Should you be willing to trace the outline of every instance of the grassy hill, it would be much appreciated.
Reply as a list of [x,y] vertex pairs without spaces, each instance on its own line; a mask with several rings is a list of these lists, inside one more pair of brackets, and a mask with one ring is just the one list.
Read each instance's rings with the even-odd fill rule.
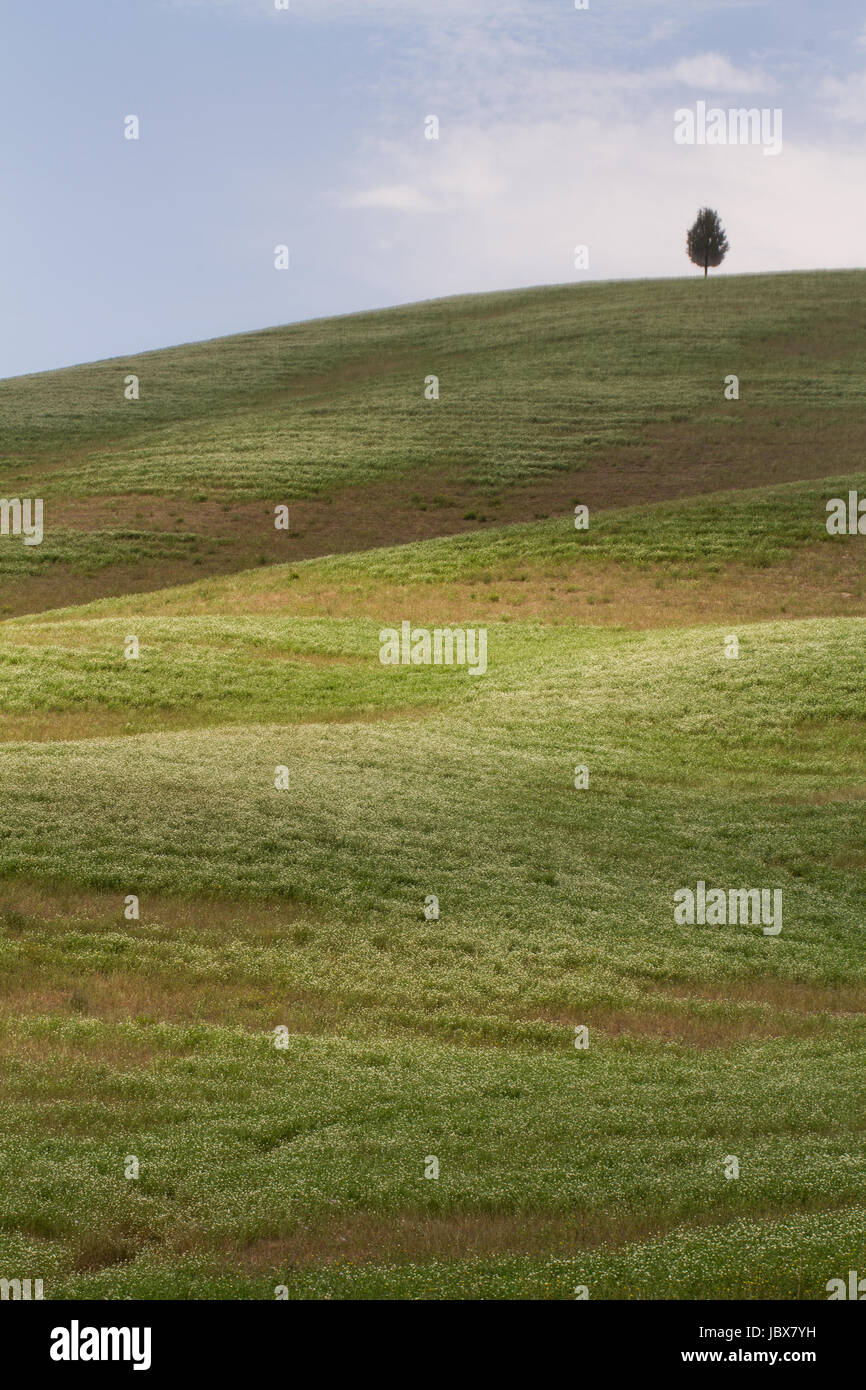
[[[866,391],[866,350],[861,329],[866,271],[572,286],[460,298],[309,323],[0,382],[0,474],[6,494],[44,498],[47,532],[42,546],[0,548],[0,612],[18,613],[255,566],[561,515],[579,502],[604,510],[718,491],[817,478],[862,469],[862,422]],[[290,505],[291,534],[275,531],[273,507]],[[741,378],[740,401],[724,400],[724,380],[732,372]],[[439,377],[440,399],[425,400],[425,380]],[[124,399],[129,374],[139,377],[139,400]]]
[[[0,384],[6,495],[41,495],[67,522],[49,562],[10,537],[0,540],[8,617],[0,626],[0,1164],[27,1179],[8,1190],[0,1226],[0,1273],[44,1278],[46,1297],[235,1297],[420,1298],[591,1298],[825,1297],[826,1281],[862,1264],[866,1201],[860,1076],[866,1063],[864,537],[827,537],[824,501],[866,484],[862,454],[862,273],[580,287],[477,297],[305,325]],[[380,630],[404,622],[486,627],[488,672],[379,663]],[[673,894],[697,884],[782,889],[784,927],[679,925]],[[263,538],[283,500],[310,530]],[[125,538],[103,525],[139,508],[143,526]],[[122,403],[122,375],[141,369],[142,401]],[[741,401],[722,399],[728,372],[741,376]],[[574,530],[575,503],[590,504],[590,530]],[[441,401],[423,400],[428,374],[440,375]]]

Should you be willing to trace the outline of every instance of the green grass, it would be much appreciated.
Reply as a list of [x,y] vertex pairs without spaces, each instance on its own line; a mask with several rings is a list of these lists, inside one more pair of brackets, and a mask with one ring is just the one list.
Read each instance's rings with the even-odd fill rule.
[[[739,661],[724,658],[724,632],[617,634],[508,624],[490,630],[488,675],[381,667],[375,627],[343,622],[296,623],[291,638],[275,624],[167,619],[141,625],[161,659],[122,660],[120,626],[96,623],[101,650],[53,647],[11,650],[29,661],[16,705],[38,708],[43,695],[53,709],[79,705],[98,722],[97,695],[134,718],[137,705],[185,709],[203,695],[211,729],[62,743],[9,743],[0,754],[5,799],[0,814],[0,872],[120,890],[134,882],[159,893],[301,898],[325,912],[338,903],[346,914],[347,952],[363,921],[398,932],[387,969],[419,980],[427,943],[435,969],[447,955],[451,925],[476,943],[464,967],[477,986],[495,940],[535,932],[534,946],[510,959],[506,947],[496,969],[526,982],[526,970],[560,971],[557,952],[586,949],[620,969],[629,954],[712,975],[709,958],[740,962],[746,971],[772,959],[805,978],[861,977],[862,951],[856,920],[864,900],[862,882],[851,876],[843,847],[855,844],[866,771],[862,742],[866,697],[861,679],[864,624],[856,619],[743,628]],[[675,931],[671,916],[672,891],[700,876],[786,887],[791,904],[783,938]],[[395,711],[414,700],[427,709],[424,719],[289,725],[308,701],[313,722],[328,697],[346,714]],[[294,697],[289,650],[352,654],[336,681],[329,665],[305,676]],[[417,920],[426,894],[439,893],[450,925],[418,937]],[[282,660],[262,660],[256,650],[267,637],[278,651],[281,636],[287,650]],[[572,787],[577,762],[591,768],[590,794]],[[289,767],[289,790],[274,790],[275,766]],[[611,846],[629,847],[612,876]],[[92,645],[90,623],[72,631]]]
[[330,582],[340,586],[372,583],[411,586],[526,578],[526,570],[558,576],[578,560],[603,568],[613,563],[676,576],[677,566],[687,566],[690,573],[714,573],[732,562],[768,568],[808,545],[838,546],[840,538],[826,533],[826,501],[854,489],[866,497],[866,472],[773,488],[717,492],[713,496],[598,512],[585,530],[575,530],[573,515],[369,551],[361,555],[337,555],[299,562],[294,566],[261,575],[250,572],[242,579],[251,598],[259,590],[273,587],[276,577],[309,585]]
[[56,566],[71,565],[78,573],[89,575],[113,566],[137,564],[143,561],[166,561],[180,557],[201,563],[201,557],[218,551],[220,541],[206,539],[191,533],[129,529],[81,531],[60,527],[50,531],[39,546],[27,546],[4,539],[0,554],[0,578],[12,577],[19,579],[42,574]]
[[[723,278],[705,286],[692,280],[570,286],[457,298],[281,328],[0,382],[0,409],[4,418],[3,475],[41,481],[55,495],[153,491],[180,495],[198,487],[222,489],[237,497],[302,496],[448,460],[486,484],[496,485],[577,466],[602,446],[640,443],[642,427],[679,415],[704,420],[709,412],[728,420],[732,439],[742,427],[721,395],[724,377],[736,370],[747,397],[790,421],[863,408],[866,359],[857,327],[864,272]],[[427,374],[440,376],[441,398],[432,408],[422,392]],[[129,372],[141,377],[141,400],[126,402],[122,383]]]
[[[681,490],[703,492],[715,466],[733,470],[739,486],[832,471],[845,474],[862,467],[860,424],[866,396],[866,361],[858,320],[864,272],[721,278],[704,286],[692,280],[570,286],[459,298],[281,328],[0,382],[0,470],[6,495],[41,496],[47,505],[45,550],[4,543],[0,572],[36,576],[58,562],[83,577],[116,567],[115,591],[129,587],[128,567],[172,554],[179,562],[247,568],[255,560],[225,522],[219,545],[212,544],[216,522],[201,505],[331,499],[350,488],[391,486],[416,478],[424,495],[454,492],[458,500],[479,490],[493,509],[525,486],[606,467],[605,508],[628,502],[645,463],[662,473],[672,444],[683,453]],[[181,503],[193,509],[188,516],[135,517],[142,505]],[[70,521],[64,505],[91,510],[102,499],[120,525],[108,526],[104,510]],[[733,370],[742,378],[741,401],[725,402],[722,383]],[[122,382],[131,371],[141,379],[141,400],[125,401]],[[424,400],[424,380],[430,373],[441,377],[440,401]],[[526,497],[527,520],[534,506],[551,504]]]
[[215,1257],[184,1256],[168,1261],[154,1250],[118,1270],[69,1271],[61,1242],[0,1245],[6,1263],[21,1268],[37,1260],[62,1298],[218,1299],[259,1298],[382,1300],[572,1300],[585,1288],[590,1299],[688,1299],[708,1297],[727,1299],[825,1299],[828,1278],[847,1278],[847,1269],[858,1266],[866,1233],[862,1208],[844,1212],[803,1215],[779,1221],[736,1221],[702,1231],[683,1227],[666,1237],[628,1245],[614,1253],[591,1251],[538,1258],[514,1256],[418,1262],[356,1263],[344,1260],[321,1270],[299,1270],[289,1265],[252,1276],[230,1271]]
[[[44,1278],[46,1298],[269,1298],[284,1284],[291,1298],[573,1298],[580,1284],[595,1298],[824,1298],[827,1281],[863,1264],[862,1074],[866,1059],[865,638],[854,538],[826,537],[824,501],[866,483],[853,447],[760,480],[755,460],[776,415],[799,443],[821,423],[849,444],[864,390],[852,339],[859,274],[525,291],[275,330],[142,358],[142,408],[109,399],[120,363],[0,384],[10,474],[55,498],[213,487],[242,499],[366,485],[439,460],[502,490],[567,468],[580,501],[580,470],[678,413],[730,436],[738,476],[699,495],[596,508],[582,534],[559,499],[554,517],[173,585],[177,548],[198,546],[196,530],[48,534],[39,554],[4,540],[3,573],[26,582],[28,567],[118,570],[126,553],[154,566],[155,588],[0,623],[0,1168],[9,1176],[0,1222],[0,1277]],[[694,598],[687,622],[585,626],[559,603],[575,572],[652,585],[779,581],[795,567],[817,585],[850,584],[848,616],[714,621]],[[382,666],[380,628],[456,621],[488,630],[488,672]],[[674,892],[697,883],[783,890],[783,931],[675,924]],[[552,593],[551,610],[496,619],[496,585]],[[720,403],[720,379],[737,366],[758,397],[740,419]],[[443,401],[433,424],[417,385],[442,362]],[[589,767],[589,790],[574,788],[576,765]],[[726,1156],[739,1157],[740,1178],[725,1180]],[[439,1179],[423,1178],[428,1154],[439,1158]],[[589,1049],[574,1048],[577,1026],[589,1027]]]
[[[733,564],[768,570],[807,548],[819,546],[835,554],[858,539],[828,535],[826,502],[854,490],[866,497],[866,473],[855,472],[775,487],[718,492],[713,495],[591,513],[589,529],[576,531],[572,514],[343,555],[332,555],[247,571],[229,580],[214,578],[133,598],[108,598],[52,613],[52,620],[106,615],[159,613],[177,598],[186,611],[198,608],[218,613],[225,594],[254,604],[259,595],[294,595],[329,586],[342,593],[361,594],[391,586],[401,591],[428,587],[565,578],[576,564],[605,573],[613,565],[649,572],[667,581],[722,573]],[[43,562],[40,553],[22,546],[6,553],[6,565],[17,562],[20,570]],[[167,554],[176,539],[166,535]],[[35,617],[26,620],[30,626],[44,621]]]
[[[505,625],[491,634],[491,672],[456,698],[456,673],[381,669],[370,624],[150,619],[142,630],[162,661],[117,667],[167,704],[193,670],[215,689],[209,730],[6,746],[1,755],[0,871],[15,885],[30,880],[100,890],[114,911],[73,909],[46,923],[9,913],[0,936],[3,993],[36,1009],[47,991],[56,1013],[8,1021],[3,1121],[6,1162],[44,1177],[13,1202],[6,1225],[63,1245],[68,1276],[91,1258],[80,1231],[101,1231],[107,1265],[143,1258],[160,1241],[177,1251],[192,1230],[200,1256],[292,1237],[301,1224],[364,1212],[540,1220],[568,1214],[577,1221],[640,1222],[648,1234],[681,1224],[820,1209],[863,1200],[857,1077],[863,1065],[863,880],[857,849],[864,783],[862,621],[784,623],[743,630],[739,663],[724,659],[722,632],[630,634]],[[258,715],[273,718],[277,696],[258,650],[266,639],[289,650],[351,654],[355,697],[367,707],[369,679],[399,707],[403,674],[423,678],[424,720],[218,727],[237,716],[237,691],[200,658],[219,649],[239,683],[258,672]],[[701,876],[711,884],[781,886],[786,910],[782,935],[770,940],[755,927],[685,928],[673,924],[673,892]],[[62,635],[85,673],[96,643],[116,648],[121,626],[99,622],[8,625],[29,638]],[[481,1274],[482,1287],[538,1290],[549,1261]],[[257,923],[211,929],[207,900],[260,905]],[[614,1260],[620,1296],[663,1296],[665,1284]],[[157,894],[199,904],[190,922],[162,920]],[[429,1152],[450,1166],[438,1183],[423,1182],[419,1165]],[[128,1184],[119,1164],[131,1152],[147,1163],[147,1177]],[[574,762],[590,765],[593,791],[573,790]],[[741,1157],[743,1176],[727,1183],[720,1171],[725,1154]],[[335,1274],[301,1277],[298,1290],[326,1292]],[[127,892],[142,897],[141,922],[122,919]],[[425,1274],[432,1292],[475,1273]],[[708,1266],[696,1294],[711,1297],[722,1276]],[[574,1024],[591,1027],[589,1052],[573,1049]],[[275,763],[290,767],[290,790],[273,789]],[[278,1024],[295,1035],[286,1054],[272,1046]],[[424,920],[424,898],[439,895],[441,921]],[[257,1266],[242,1287],[252,1297],[266,1287]],[[414,1290],[419,1275],[410,1269],[389,1290]],[[90,698],[112,686],[96,666]]]
[[[744,1223],[751,1212],[794,1211],[822,1257],[807,1259],[806,1297],[846,1265],[854,1232],[831,1208],[864,1202],[864,1167],[856,1155],[863,1044],[844,1055],[833,1045],[773,1045],[703,1056],[645,1046],[601,1046],[581,1056],[564,1044],[561,1057],[468,1053],[427,1044],[362,1044],[294,1037],[288,1050],[231,1030],[35,1019],[13,1029],[20,1051],[5,1084],[2,1111],[5,1157],[13,1170],[33,1175],[6,1195],[3,1227],[29,1233],[29,1267],[48,1270],[48,1295],[112,1287],[116,1296],[136,1296],[140,1263],[169,1276],[190,1232],[196,1232],[201,1270],[194,1297],[219,1291],[218,1255],[248,1267],[260,1242],[291,1237],[302,1224],[346,1222],[373,1205],[383,1217],[460,1220],[463,1213],[562,1214],[579,1244],[583,1226],[675,1230],[687,1222]],[[581,1268],[594,1296],[704,1296],[740,1291],[747,1271],[766,1290],[789,1295],[804,1252],[783,1239],[798,1223],[790,1220],[777,1243],[788,1259],[760,1264],[754,1246],[773,1247],[773,1233],[746,1224],[655,1246],[629,1245],[621,1254],[569,1249],[552,1296],[568,1297]],[[300,1290],[350,1294],[360,1285],[388,1287],[376,1268],[300,1275]],[[267,1296],[267,1282],[253,1266],[245,1283],[234,1276],[235,1295]],[[397,1264],[389,1295],[417,1286],[418,1271]],[[538,1271],[514,1261],[513,1282],[551,1270],[549,1258]],[[726,1181],[723,1162],[729,1153],[740,1156],[741,1177]],[[89,1262],[115,1266],[100,1278],[80,1278]],[[748,1232],[753,1236],[746,1272],[735,1265]],[[439,1180],[423,1179],[428,1154],[439,1157]],[[139,1158],[138,1179],[123,1176],[129,1155]],[[0,1253],[16,1249],[16,1236],[0,1234]],[[81,1236],[78,1279],[69,1251]],[[284,1278],[274,1261],[269,1286]],[[472,1280],[471,1266],[450,1281]]]

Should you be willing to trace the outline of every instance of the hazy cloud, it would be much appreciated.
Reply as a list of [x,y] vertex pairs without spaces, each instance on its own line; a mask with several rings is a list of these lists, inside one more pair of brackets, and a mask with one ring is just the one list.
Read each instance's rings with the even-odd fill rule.
[[866,71],[860,71],[843,79],[827,78],[819,85],[819,98],[830,116],[836,121],[858,124],[866,123]]
[[673,77],[689,86],[705,90],[737,93],[754,92],[769,88],[772,84],[771,79],[761,70],[756,68],[740,69],[719,53],[710,52],[681,60],[673,69]]

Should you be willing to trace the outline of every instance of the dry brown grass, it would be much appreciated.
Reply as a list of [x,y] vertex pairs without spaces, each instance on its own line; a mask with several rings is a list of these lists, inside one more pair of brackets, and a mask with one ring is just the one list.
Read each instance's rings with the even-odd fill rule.
[[[181,706],[173,709],[147,709],[119,711],[102,708],[52,712],[3,713],[0,717],[0,744],[12,742],[61,742],[213,727],[228,722],[223,719],[216,721],[198,708]],[[433,707],[425,704],[388,709],[359,711],[350,707],[340,710],[312,711],[307,719],[293,721],[328,724],[355,723],[373,723],[392,720],[422,719]],[[252,722],[247,716],[237,720],[247,726]]]
[[[324,1222],[305,1224],[286,1237],[261,1239],[246,1245],[223,1243],[213,1250],[233,1265],[255,1273],[338,1263],[421,1262],[433,1259],[469,1259],[500,1255],[568,1257],[578,1250],[617,1246],[661,1237],[682,1223],[681,1218],[653,1219],[642,1213],[614,1214],[600,1212],[561,1216],[531,1211],[518,1214],[457,1213],[445,1216],[427,1216],[405,1211],[388,1217],[361,1212]],[[742,1213],[717,1210],[689,1217],[689,1227],[698,1228],[735,1221]],[[781,1220],[793,1213],[786,1208],[760,1204],[749,1212],[758,1219]],[[835,1210],[835,1204],[817,1204],[813,1210]]]
[[[789,1014],[778,1011],[764,1013],[742,1012],[722,1016],[673,1008],[666,1010],[659,1007],[640,1009],[586,1007],[577,1012],[569,1010],[545,1010],[529,1015],[519,1015],[525,1019],[538,1019],[566,1026],[582,1023],[608,1036],[622,1036],[681,1044],[698,1049],[719,1049],[760,1038],[809,1036],[826,1033],[826,1029],[820,1014]],[[717,998],[720,1003],[725,1001],[726,995],[720,991]]]
[[[276,1020],[289,1019],[292,1034],[341,1034],[355,1015],[355,1004],[306,991],[261,986],[247,980],[216,982],[193,979],[146,978],[117,970],[106,976],[95,973],[78,973],[64,984],[4,990],[0,1005],[0,1018],[54,1014],[71,1015],[113,1023],[133,1021],[148,1023],[162,1022],[180,1025],[199,1024],[241,1029],[260,1035],[270,1032]],[[101,1037],[81,1041],[81,1053],[117,1062],[125,1055],[123,1044],[114,1039],[104,1049]]]
[[[340,1265],[423,1263],[434,1260],[465,1260],[509,1256],[570,1258],[578,1251],[611,1248],[661,1238],[683,1225],[682,1217],[652,1218],[640,1212],[621,1214],[598,1212],[561,1216],[544,1212],[498,1213],[460,1212],[436,1217],[405,1210],[389,1215],[361,1211],[321,1220],[310,1220],[284,1235],[267,1236],[247,1242],[213,1238],[198,1230],[149,1229],[146,1219],[127,1224],[122,1222],[74,1233],[70,1241],[71,1268],[87,1273],[126,1264],[158,1247],[162,1257],[168,1259],[191,1254],[213,1259],[218,1265],[253,1275],[272,1274],[278,1279],[294,1270]],[[718,1209],[688,1216],[691,1230],[723,1225],[741,1218],[741,1212]],[[793,1208],[762,1202],[749,1210],[754,1218],[777,1222],[804,1211],[802,1203]],[[808,1204],[809,1211],[844,1211],[846,1203],[818,1202]],[[31,1239],[40,1240],[42,1232],[32,1232]]]
[[[37,951],[23,974],[7,970],[0,1006],[0,1019],[55,1014],[120,1022],[204,1023],[262,1034],[271,1030],[275,1019],[287,1019],[294,1034],[343,1035],[361,1032],[432,1036],[446,1042],[449,1034],[436,1016],[417,1011],[395,983],[385,996],[372,998],[351,989],[292,987],[240,967],[232,978],[213,980],[175,964],[143,972],[119,959],[116,967],[82,969],[80,961],[41,960]],[[583,1023],[609,1037],[627,1037],[703,1049],[723,1049],[761,1038],[825,1035],[833,1020],[866,1014],[866,985],[817,984],[770,978],[726,981],[709,985],[700,980],[639,981],[647,997],[645,1005],[598,1006],[545,1003],[515,1007],[462,1000],[459,1042],[463,1047],[536,1049],[557,1046],[555,1034],[540,1036],[535,1024],[549,1024],[570,1032],[575,1023]],[[119,933],[135,940],[221,945],[243,941],[252,948],[319,951],[329,935],[314,909],[305,904],[183,900],[147,896],[138,923],[125,920],[122,895],[11,879],[0,885],[0,930],[12,939],[26,941],[37,928],[47,944],[69,935]],[[68,1045],[100,1055],[102,1043],[96,1034]],[[125,1056],[125,1041],[109,1035],[104,1042],[114,1061]]]
[[[142,593],[267,564],[288,563],[324,555],[346,553],[567,514],[578,500],[597,511],[821,477],[861,466],[862,450],[849,425],[829,412],[811,417],[808,429],[801,420],[776,420],[742,403],[735,440],[723,419],[645,427],[640,447],[611,448],[581,469],[490,492],[468,483],[457,470],[441,467],[418,469],[380,483],[338,489],[330,496],[308,499],[279,498],[290,505],[292,532],[276,532],[273,523],[273,501],[236,501],[216,494],[203,501],[138,494],[57,499],[51,503],[52,524],[85,532],[124,524],[152,530],[193,534],[218,543],[214,553],[192,558],[110,566],[87,576],[58,563],[46,574],[0,582],[0,612],[13,615],[84,603],[108,596]],[[664,606],[654,603],[641,625],[654,626],[664,619]],[[603,585],[592,590],[597,603],[617,603],[617,584],[608,599]],[[609,610],[594,621],[622,621]],[[470,510],[484,514],[484,523],[465,517]],[[790,616],[823,616],[824,610],[805,613]],[[670,619],[679,622],[677,603]]]
[[[50,1052],[52,1064],[77,1061],[85,1058],[109,1064],[117,1073],[135,1070],[152,1065],[159,1057],[167,1055],[167,1049],[154,1047],[143,1035],[132,1036],[96,1037],[83,1035],[75,1040],[51,1041]],[[8,1033],[0,1035],[0,1058],[44,1063],[47,1051],[45,1039],[40,1037],[29,1037]],[[34,1014],[39,1016],[64,1012],[64,997],[60,991],[47,989],[33,992]],[[195,1055],[196,1048],[180,1046],[172,1049],[170,1055],[175,1058]],[[68,1078],[58,1072],[57,1085],[62,1091],[70,1084]],[[0,1014],[1,1018],[7,1011],[4,998],[4,1007]],[[5,1085],[0,1081],[0,1095]]]
[[762,980],[739,981],[735,980],[712,986],[696,980],[660,984],[655,982],[643,984],[645,989],[683,999],[700,999],[708,1001],[734,1001],[771,1007],[789,1013],[826,1013],[832,1015],[866,1014],[866,986],[844,983],[822,985],[810,984],[789,980],[767,978]]
[[136,613],[169,617],[177,615],[322,616],[379,620],[409,606],[418,624],[458,623],[473,615],[489,614],[489,619],[535,620],[642,629],[818,617],[863,616],[866,610],[862,561],[854,547],[831,547],[820,543],[803,549],[771,569],[732,564],[717,574],[690,578],[608,562],[601,566],[585,559],[557,566],[555,577],[525,564],[525,579],[492,577],[463,583],[402,585],[364,580],[344,589],[332,581],[298,580],[256,589],[242,578],[222,580],[217,594],[195,593],[154,594],[135,605]]
[[123,894],[28,879],[10,878],[0,881],[0,915],[12,913],[50,923],[72,918],[78,926],[83,921],[97,922],[111,929],[139,930],[151,924],[197,933],[203,930],[230,940],[242,933],[246,939],[267,942],[277,939],[299,921],[307,923],[316,919],[310,906],[284,901],[252,903],[227,899],[179,899],[150,893],[141,903],[142,916],[139,922],[131,923],[123,915]]

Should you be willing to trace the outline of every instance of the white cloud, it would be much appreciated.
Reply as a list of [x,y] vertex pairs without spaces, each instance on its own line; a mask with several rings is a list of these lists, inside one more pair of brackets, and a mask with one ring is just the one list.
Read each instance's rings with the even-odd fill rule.
[[344,194],[337,200],[346,208],[365,209],[380,209],[401,212],[418,212],[432,210],[435,205],[416,188],[409,184],[390,184]]
[[699,89],[729,92],[751,92],[769,88],[772,84],[767,75],[759,69],[736,68],[723,54],[709,52],[680,60],[673,69],[673,77],[682,83]]
[[[634,65],[635,49],[618,56],[594,49],[553,53],[517,32],[481,33],[470,24],[457,36],[432,36],[427,50],[406,47],[404,71],[390,86],[394,119],[389,128],[406,134],[359,148],[355,172],[339,202],[362,215],[348,239],[358,255],[357,273],[394,301],[517,285],[585,279],[574,267],[574,246],[590,247],[590,279],[691,274],[684,247],[686,231],[700,206],[715,206],[727,226],[733,247],[723,269],[732,273],[863,264],[862,226],[866,212],[861,151],[823,131],[813,93],[796,88],[799,132],[786,120],[785,146],[779,158],[768,160],[757,146],[687,148],[673,144],[673,113],[683,89],[750,97],[748,105],[763,105],[761,94],[780,91],[773,104],[784,105],[797,74],[714,51],[687,54],[665,66]],[[853,122],[866,107],[866,82],[860,77],[824,82],[825,107]],[[425,142],[421,120],[429,111],[441,117],[441,140]],[[402,191],[392,209],[412,215],[397,217],[386,207],[382,192]],[[376,246],[389,243],[378,273]],[[798,136],[807,128],[809,146]]]
[[563,15],[577,24],[592,23],[596,39],[606,33],[626,42],[658,42],[721,12],[764,8],[774,0],[665,0],[666,16],[658,19],[658,7],[645,0],[619,0],[609,9],[604,8],[608,0],[593,0],[590,12],[575,12],[571,0],[289,0],[289,11],[276,11],[273,0],[158,0],[162,7],[238,11],[258,19],[278,14],[282,20],[290,16],[306,21],[349,22],[367,21],[372,25],[425,25],[433,32],[453,23],[484,26],[490,33],[505,29],[553,33],[561,43]]
[[836,121],[857,124],[866,123],[866,70],[850,75],[844,79],[827,78],[820,85],[818,91],[819,99],[831,117]]
[[[746,146],[686,148],[673,145],[671,119],[660,114],[647,121],[586,116],[576,121],[515,123],[492,130],[463,127],[455,138],[456,170],[446,149],[383,150],[380,157],[431,205],[408,222],[374,214],[372,224],[358,224],[349,240],[360,277],[376,284],[376,241],[389,242],[380,280],[394,301],[529,284],[693,273],[685,253],[685,233],[701,205],[717,207],[733,244],[724,271],[734,273],[858,265],[863,261],[861,228],[866,207],[861,175],[862,158],[856,151],[796,147],[788,141],[778,160],[766,161],[759,149]],[[590,273],[574,270],[574,248],[582,243],[590,247]],[[375,156],[371,175],[380,173]]]
[[[733,244],[724,271],[733,273],[863,264],[862,233],[866,204],[861,172],[862,154],[827,117],[854,124],[866,118],[866,79],[862,76],[826,78],[818,93],[802,80],[802,58],[779,49],[767,55],[725,43],[726,52],[695,50],[682,36],[701,28],[708,15],[764,8],[762,0],[669,0],[662,18],[646,0],[624,0],[580,14],[565,0],[292,0],[292,15],[325,21],[364,17],[406,25],[395,43],[382,41],[375,126],[361,127],[344,183],[325,198],[339,213],[331,229],[347,252],[350,279],[377,303],[587,277],[574,269],[574,246],[589,245],[591,279],[691,274],[684,248],[686,230],[701,205],[717,206]],[[749,98],[744,104],[779,105],[785,108],[785,146],[779,158],[769,160],[755,147],[683,147],[673,144],[673,114],[686,90]],[[669,42],[677,33],[678,45],[653,64],[646,62],[648,41]],[[431,113],[441,118],[441,140],[424,140],[424,118]]]
[[351,21],[366,20],[372,23],[428,20],[433,24],[452,18],[476,18],[488,15],[497,23],[526,13],[526,6],[519,0],[290,0],[288,11],[277,11],[273,0],[160,0],[163,5],[170,8],[211,9],[218,8],[244,11],[255,17],[277,14],[282,18],[295,17],[305,20],[336,21]]

